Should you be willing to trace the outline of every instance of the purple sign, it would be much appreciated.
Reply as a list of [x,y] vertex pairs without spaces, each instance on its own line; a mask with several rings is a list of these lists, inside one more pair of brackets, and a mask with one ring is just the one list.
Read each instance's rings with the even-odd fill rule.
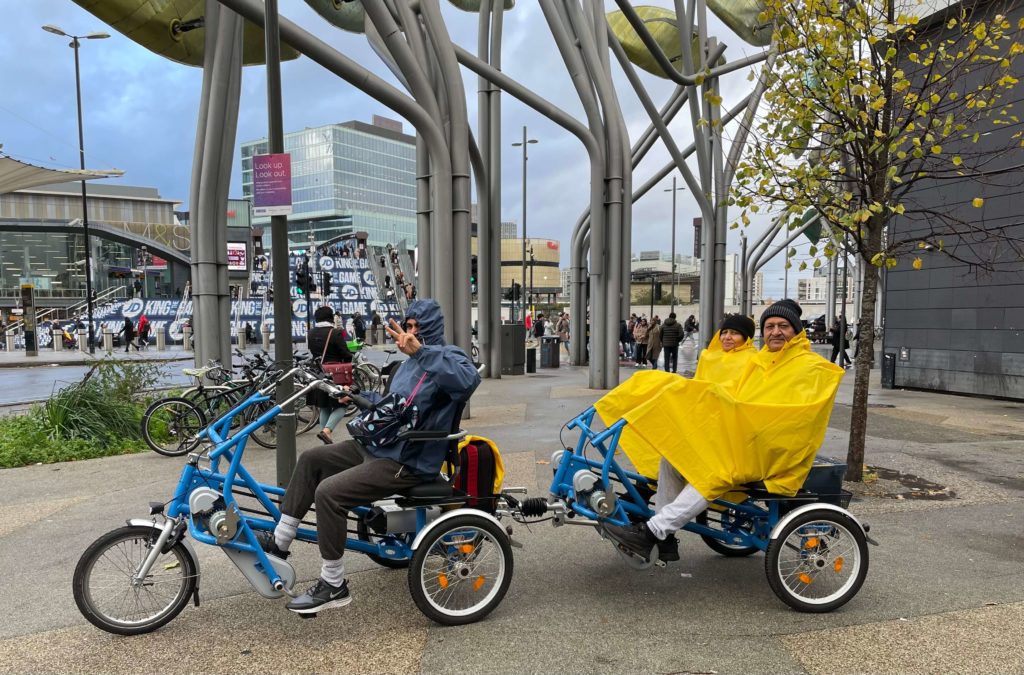
[[258,155],[253,156],[253,203],[255,216],[288,215],[292,213],[291,177],[290,155],[286,153],[280,154]]

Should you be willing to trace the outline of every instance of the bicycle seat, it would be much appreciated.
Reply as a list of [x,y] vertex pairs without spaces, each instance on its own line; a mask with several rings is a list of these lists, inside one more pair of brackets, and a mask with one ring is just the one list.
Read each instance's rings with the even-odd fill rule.
[[383,351],[387,354],[393,354],[397,353],[398,350],[396,349],[384,349]]
[[182,373],[187,376],[191,376],[199,378],[203,377],[213,369],[212,367],[202,367],[200,368],[183,368]]
[[452,496],[452,484],[439,475],[435,480],[428,482],[418,484],[399,493],[405,497],[413,499],[445,499]]

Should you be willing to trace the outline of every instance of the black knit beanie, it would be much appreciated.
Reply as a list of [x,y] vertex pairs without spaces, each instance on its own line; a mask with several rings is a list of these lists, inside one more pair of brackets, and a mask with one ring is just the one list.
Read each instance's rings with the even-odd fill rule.
[[803,329],[803,325],[800,319],[802,313],[802,309],[797,302],[790,299],[783,299],[771,305],[765,310],[760,319],[760,327],[763,335],[766,319],[773,317],[778,317],[786,319],[792,326],[796,333],[800,333]]
[[723,319],[720,326],[720,330],[731,329],[740,333],[749,339],[753,339],[755,332],[755,325],[753,319],[741,314],[727,314]]

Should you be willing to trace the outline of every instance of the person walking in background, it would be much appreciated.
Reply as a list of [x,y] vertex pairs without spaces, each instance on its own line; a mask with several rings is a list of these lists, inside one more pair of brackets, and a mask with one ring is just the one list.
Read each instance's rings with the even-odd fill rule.
[[645,367],[646,361],[647,338],[648,332],[648,324],[646,320],[642,318],[637,320],[633,333],[636,345],[635,350],[635,360],[636,366],[641,368]]
[[683,341],[693,336],[696,342],[696,334],[698,331],[699,325],[697,320],[692,313],[686,320],[683,327],[684,334]]
[[661,332],[662,328],[660,319],[656,314],[650,323],[647,334],[647,359],[653,369],[657,369],[658,365],[658,360],[662,349]]
[[[311,355],[321,358],[321,363],[351,363],[353,357],[346,343],[344,331],[335,327],[333,309],[329,306],[322,306],[315,311],[314,316],[315,325],[307,335],[307,345]],[[319,407],[321,431],[316,436],[325,444],[333,443],[332,432],[344,417],[347,406],[319,389],[315,389],[307,395],[307,403]]]
[[140,351],[138,347],[135,343],[135,328],[133,322],[129,317],[125,317],[123,327],[117,334],[124,336],[125,348],[126,353],[130,352],[130,347],[135,346],[136,351]]
[[835,320],[832,329],[832,350],[830,362],[835,363],[838,356],[839,360],[838,366],[845,368],[849,366],[851,362],[847,353],[849,345],[849,341],[846,336],[845,327],[845,316],[843,316],[841,322],[839,318]]
[[138,344],[137,349],[148,349],[149,337],[151,329],[150,323],[145,315],[141,314],[139,319],[138,326]]
[[533,326],[533,336],[539,340],[545,335],[546,325],[546,320],[544,314],[539,312]]
[[561,313],[558,321],[555,326],[555,331],[560,341],[565,347],[567,355],[571,355],[569,343],[570,327],[569,314],[565,312]]
[[354,313],[352,314],[353,330],[356,338],[361,341],[365,341],[366,335],[366,329],[365,322],[361,314]]
[[677,321],[675,313],[670,313],[669,317],[665,321],[661,331],[661,338],[664,355],[664,368],[665,372],[677,373],[678,359],[678,347],[684,336],[683,326]]

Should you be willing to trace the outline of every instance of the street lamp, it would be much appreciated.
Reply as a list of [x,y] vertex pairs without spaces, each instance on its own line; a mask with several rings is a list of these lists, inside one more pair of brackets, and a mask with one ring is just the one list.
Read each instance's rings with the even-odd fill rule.
[[[69,35],[56,26],[47,24],[41,28],[50,33],[71,39],[69,45],[74,51],[78,129],[79,137],[80,168],[85,171],[84,135],[81,94],[80,76],[79,48],[81,39],[105,39],[111,37],[107,33],[95,32],[82,36]],[[93,303],[92,284],[91,245],[89,229],[86,186],[84,177],[81,183],[83,235],[85,250],[86,302],[87,307],[89,352],[95,354],[95,339],[93,319]]]
[[677,187],[677,178],[673,174],[672,188],[663,190],[667,192],[672,192],[672,216],[671,239],[671,308],[670,312],[674,313],[676,300],[675,293],[676,271],[676,210],[676,192],[687,189],[684,187]]
[[[527,148],[528,144],[535,144],[539,142],[535,139],[528,139],[527,134],[527,128],[524,124],[522,132],[522,141],[510,144],[514,147],[522,147],[522,271],[522,278],[525,283],[526,277],[526,259],[527,253],[526,249],[527,233],[527,165],[528,157]],[[526,298],[524,293],[523,298],[523,316],[525,320],[525,306]]]

